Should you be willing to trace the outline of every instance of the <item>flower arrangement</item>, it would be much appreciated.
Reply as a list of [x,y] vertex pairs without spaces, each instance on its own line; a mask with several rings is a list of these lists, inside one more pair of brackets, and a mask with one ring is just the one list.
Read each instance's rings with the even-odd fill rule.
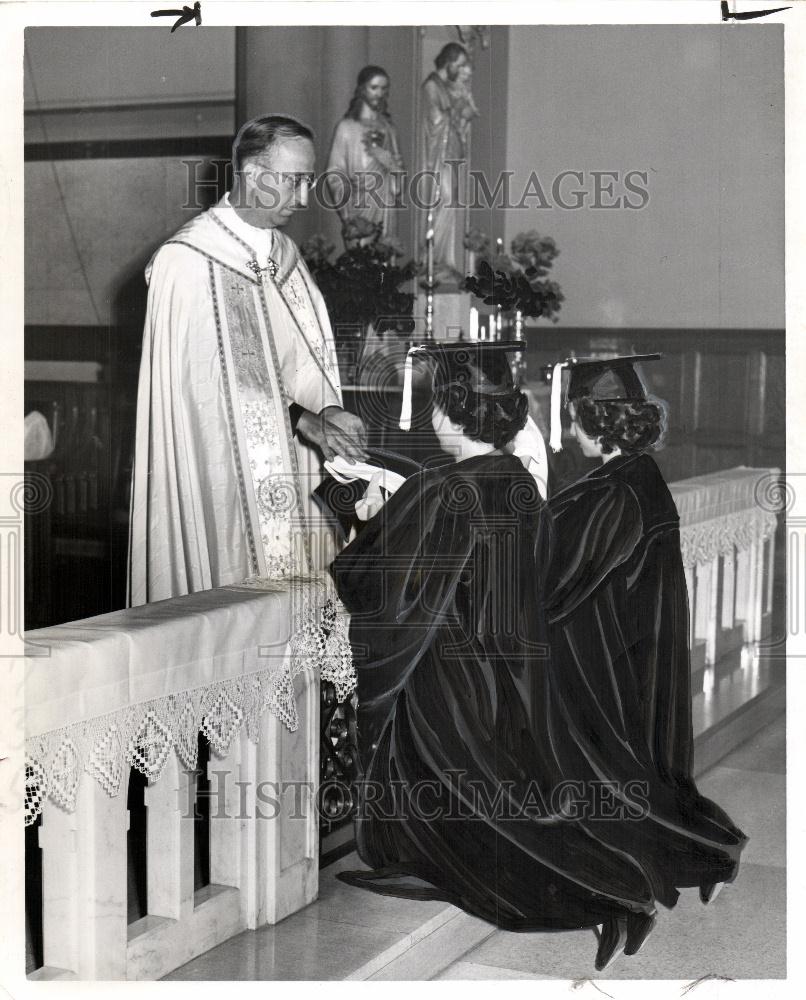
[[378,334],[388,331],[408,334],[414,329],[413,308],[415,295],[400,288],[414,276],[415,266],[411,261],[399,267],[394,261],[402,254],[402,245],[395,239],[382,236],[379,226],[358,218],[345,223],[343,235],[347,249],[333,261],[334,245],[321,235],[312,236],[301,244],[300,251],[324,297],[335,335],[354,334],[357,328],[364,330],[371,323]]
[[475,274],[466,277],[461,287],[490,305],[499,306],[503,312],[519,311],[524,317],[545,317],[555,322],[564,297],[557,282],[545,278],[559,252],[553,239],[549,237],[541,237],[535,229],[518,235],[511,241],[511,254],[506,254],[500,241],[494,249],[488,236],[477,228],[466,233],[464,247],[476,255]]

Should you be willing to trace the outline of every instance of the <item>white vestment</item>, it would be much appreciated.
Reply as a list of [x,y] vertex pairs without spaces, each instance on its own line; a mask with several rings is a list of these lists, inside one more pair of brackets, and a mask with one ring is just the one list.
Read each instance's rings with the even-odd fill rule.
[[325,569],[338,547],[310,495],[321,479],[319,454],[293,435],[288,406],[293,402],[315,413],[330,405],[342,405],[333,337],[324,303],[293,241],[278,230],[258,230],[239,219],[227,198],[183,227],[154,254],[146,273],[149,289],[139,387],[130,530],[129,604],[136,605],[259,577],[285,579]]

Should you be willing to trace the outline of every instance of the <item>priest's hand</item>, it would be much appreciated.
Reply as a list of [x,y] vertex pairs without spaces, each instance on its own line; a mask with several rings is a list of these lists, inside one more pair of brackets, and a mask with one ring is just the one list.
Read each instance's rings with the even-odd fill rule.
[[366,460],[368,456],[366,450],[366,431],[360,418],[336,406],[330,406],[321,411],[318,415],[304,410],[297,423],[297,430],[309,441],[320,448],[326,461],[339,455],[351,462]]

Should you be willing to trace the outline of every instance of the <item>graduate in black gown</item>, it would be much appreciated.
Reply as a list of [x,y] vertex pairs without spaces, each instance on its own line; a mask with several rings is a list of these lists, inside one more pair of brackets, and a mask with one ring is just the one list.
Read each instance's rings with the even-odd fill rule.
[[430,347],[435,368],[433,425],[446,450],[458,444],[455,464],[411,476],[335,560],[332,569],[340,595],[351,614],[350,636],[358,675],[360,752],[365,772],[360,786],[356,835],[358,853],[370,870],[341,873],[341,879],[387,895],[446,900],[500,927],[516,930],[557,930],[594,926],[624,912],[625,904],[645,913],[654,904],[641,871],[622,851],[605,848],[577,817],[555,744],[558,735],[548,730],[549,681],[545,623],[539,607],[545,528],[540,490],[521,458],[503,452],[527,420],[527,398],[514,386],[504,343]]
[[[705,899],[734,874],[744,837],[717,806],[698,795],[692,776],[685,591],[674,507],[651,459],[641,454],[602,465],[602,470],[634,469],[636,475],[594,475],[545,504],[521,460],[505,452],[526,417],[526,400],[513,384],[503,345],[437,345],[428,350],[435,362],[433,426],[445,447],[459,443],[456,463],[410,477],[335,561],[331,571],[351,616],[350,634],[358,675],[360,752],[364,767],[356,824],[357,851],[369,870],[340,873],[343,881],[392,896],[445,900],[500,927],[523,932],[602,927],[596,965],[603,969],[623,948],[635,952],[654,926],[656,902],[672,906],[682,885],[699,885]],[[629,439],[640,449],[652,442],[641,433]]]
[[[604,819],[590,823],[606,843],[617,845],[636,863],[644,881],[642,898],[673,906],[682,887],[698,887],[703,902],[711,901],[721,885],[734,879],[745,837],[717,805],[700,795],[693,778],[688,599],[680,547],[678,514],[671,495],[649,450],[661,440],[665,422],[665,404],[648,398],[634,365],[641,357],[565,363],[570,373],[566,390],[561,387],[562,367],[554,369],[552,445],[559,445],[557,402],[563,392],[573,435],[585,456],[602,460],[597,469],[551,498],[552,556],[544,586],[551,653],[550,729],[567,733],[561,750],[564,775],[584,784],[598,780],[611,784],[616,802],[628,787],[640,787],[644,804],[640,818],[615,825]],[[629,955],[640,947],[655,922],[651,911],[641,918],[632,906],[603,925],[596,967],[603,968],[625,947]]]

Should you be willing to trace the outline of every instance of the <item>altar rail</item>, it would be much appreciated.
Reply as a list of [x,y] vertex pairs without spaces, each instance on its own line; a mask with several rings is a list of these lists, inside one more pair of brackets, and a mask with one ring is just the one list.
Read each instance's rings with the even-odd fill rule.
[[[738,467],[679,481],[670,486],[680,517],[681,546],[689,593],[690,617],[690,643],[694,653],[701,646],[706,685],[710,682],[708,672],[724,652],[738,644],[751,646],[761,639],[765,616],[772,612],[776,529],[783,495],[780,469]],[[696,654],[691,664],[698,665]]]
[[[318,891],[318,819],[315,805],[319,771],[319,677],[332,681],[342,701],[355,684],[342,620],[314,618],[295,588],[277,587],[272,591],[230,587],[26,634],[31,654],[26,670],[27,804],[31,820],[41,811],[44,963],[32,979],[156,979],[242,930],[276,922],[315,899]],[[764,616],[772,608],[775,530],[780,496],[778,470],[738,468],[675,483],[671,488],[681,516],[681,543],[690,594],[692,647],[704,650],[703,686],[728,639],[751,645],[761,639]],[[147,916],[127,925],[127,804],[124,791],[130,765],[147,774]],[[210,886],[194,893],[193,784],[198,731],[205,733],[214,752],[208,770],[213,797],[210,826]]]
[[[156,979],[244,929],[274,923],[311,902],[318,893],[318,811],[319,675],[333,682],[342,699],[355,685],[344,623],[324,599],[323,583],[307,581],[296,586],[227,587],[26,634],[26,811],[29,822],[41,815],[43,965],[31,979]],[[127,785],[131,766],[147,776],[147,916],[127,924]],[[194,893],[195,770],[199,731],[210,741],[210,885]]]

